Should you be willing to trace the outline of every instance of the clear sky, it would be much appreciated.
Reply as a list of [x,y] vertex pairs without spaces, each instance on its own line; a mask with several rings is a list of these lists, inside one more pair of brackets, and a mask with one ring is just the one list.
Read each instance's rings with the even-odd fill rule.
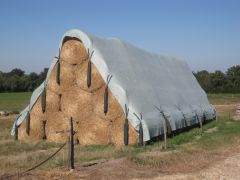
[[37,1],[31,0],[0,0],[0,71],[8,71],[16,67],[21,68],[28,73],[33,71],[40,72],[45,67],[49,67],[54,56],[56,54],[59,42],[64,32],[72,28],[77,28],[101,37],[115,37],[131,43],[139,47],[152,52],[178,57],[187,61],[191,69],[195,71],[205,69],[211,71],[219,69],[224,71],[232,65],[240,64],[240,0],[141,0],[87,0],[83,1],[79,0],[41,0]]

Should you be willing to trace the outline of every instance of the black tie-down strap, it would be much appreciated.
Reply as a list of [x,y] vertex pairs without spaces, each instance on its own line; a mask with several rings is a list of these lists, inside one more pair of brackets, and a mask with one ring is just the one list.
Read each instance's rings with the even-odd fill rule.
[[136,114],[134,112],[134,115],[138,118],[139,122],[139,145],[142,146],[143,146],[144,142],[143,144],[143,133],[142,118],[142,113],[140,113],[140,117]]
[[126,147],[129,143],[129,126],[128,119],[129,107],[128,109],[126,103],[125,105],[125,112],[126,118],[125,116],[124,130],[124,145],[126,145]]
[[26,117],[26,132],[28,136],[30,133],[30,113],[28,110]]
[[107,83],[104,94],[104,110],[105,116],[107,114],[108,110],[108,86],[110,81],[112,77],[112,75],[108,75],[107,78]]
[[59,86],[60,84],[60,50],[59,48],[59,53],[58,57],[54,57],[59,60],[57,61],[56,65],[57,70],[56,77],[56,82]]
[[18,127],[16,121],[15,124],[15,129],[14,136],[15,140],[18,140]]
[[42,113],[45,113],[46,109],[46,88],[44,88],[44,89],[41,96],[41,103],[42,109]]
[[91,59],[94,52],[93,50],[91,54],[90,53],[88,48],[88,56],[89,58],[87,70],[87,83],[88,89],[91,85]]
[[172,128],[169,120],[161,107],[160,108],[156,106],[154,106],[159,112],[162,116],[163,117],[165,122],[164,122],[166,126],[166,130],[168,135],[170,135],[172,132]]

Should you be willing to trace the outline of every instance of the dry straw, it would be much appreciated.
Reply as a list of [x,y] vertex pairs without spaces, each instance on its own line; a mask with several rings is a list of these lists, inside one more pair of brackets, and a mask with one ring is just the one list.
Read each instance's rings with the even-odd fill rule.
[[82,89],[89,92],[93,92],[99,89],[105,85],[105,83],[102,78],[98,71],[93,63],[91,63],[91,85],[89,88],[87,85],[87,75],[88,63],[87,61],[77,66],[76,73],[76,81],[78,86]]
[[84,46],[80,41],[76,40],[68,40],[63,44],[60,56],[62,60],[67,62],[68,63],[73,65],[80,64],[87,60],[88,56],[88,55],[87,51]]

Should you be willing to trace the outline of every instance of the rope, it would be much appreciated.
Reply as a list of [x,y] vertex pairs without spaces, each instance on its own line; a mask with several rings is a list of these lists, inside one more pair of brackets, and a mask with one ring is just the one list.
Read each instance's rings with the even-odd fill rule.
[[8,178],[16,176],[21,176],[27,173],[28,172],[29,172],[39,167],[55,156],[67,143],[66,142],[60,146],[58,150],[57,148],[57,152],[56,150],[53,154],[43,161],[36,165],[31,168],[28,169],[20,173],[18,173],[4,177],[4,178]]

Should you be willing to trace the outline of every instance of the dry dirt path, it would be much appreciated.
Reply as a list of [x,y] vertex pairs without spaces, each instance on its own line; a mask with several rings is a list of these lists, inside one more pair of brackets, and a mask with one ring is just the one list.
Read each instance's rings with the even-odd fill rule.
[[239,145],[232,154],[227,153],[225,158],[224,156],[218,160],[214,162],[209,162],[209,166],[206,166],[206,168],[192,172],[191,172],[190,168],[188,172],[180,173],[172,173],[166,174],[155,169],[144,167],[140,167],[135,165],[131,163],[125,159],[110,160],[106,162],[99,163],[99,164],[87,167],[79,166],[72,172],[70,172],[65,169],[54,169],[49,172],[43,171],[36,171],[19,178],[20,179],[95,179],[99,180],[104,179],[131,179],[138,180],[136,179],[167,180],[200,180],[204,179],[211,180],[240,180],[240,147]]
[[199,171],[200,172],[189,173],[181,174],[183,173],[172,175],[165,175],[159,176],[155,178],[151,178],[152,180],[156,180],[160,179],[165,180],[200,180],[204,179],[211,180],[240,180],[240,153],[238,153],[236,154],[231,156],[222,161],[217,162],[211,166],[206,169]]

